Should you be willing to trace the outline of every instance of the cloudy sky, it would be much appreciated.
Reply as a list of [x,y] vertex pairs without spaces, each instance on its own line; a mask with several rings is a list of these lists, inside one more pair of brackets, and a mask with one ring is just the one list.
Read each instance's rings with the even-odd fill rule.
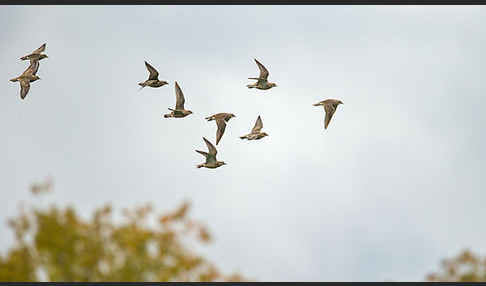
[[[0,196],[0,248],[10,246],[14,237],[6,228],[6,218],[16,214],[19,201],[29,201],[28,185],[52,174],[56,188],[49,201],[61,204],[72,203],[85,214],[109,201],[117,208],[130,207],[150,201],[162,212],[177,207],[185,198],[193,201],[192,217],[205,221],[215,238],[213,244],[200,250],[225,272],[239,271],[246,276],[262,281],[344,281],[423,280],[427,272],[438,269],[439,261],[466,247],[486,253],[484,223],[486,194],[484,173],[485,163],[486,88],[481,83],[481,68],[486,62],[480,53],[486,39],[485,7],[472,6],[87,6],[4,6],[0,8],[0,77],[5,81],[0,87]],[[195,168],[204,158],[193,150],[205,150],[203,136],[215,142],[216,124],[203,118],[217,112],[230,112],[238,116],[230,121],[218,148],[218,158],[229,164],[215,170]],[[46,42],[49,58],[42,61],[38,73],[42,79],[34,83],[25,101],[20,101],[18,84],[7,81],[25,70],[27,63],[17,59]],[[279,86],[267,91],[246,89],[247,78],[259,75],[253,57],[257,57],[270,71],[269,79]],[[161,118],[175,104],[174,81],[178,81],[186,97],[186,107],[195,113],[183,119]],[[139,91],[137,83],[146,79],[145,59],[159,70],[160,78],[170,82],[169,86]],[[326,132],[323,127],[324,110],[311,104],[331,97],[343,101]],[[266,138],[249,142],[237,138],[250,131],[258,115],[262,116]]]

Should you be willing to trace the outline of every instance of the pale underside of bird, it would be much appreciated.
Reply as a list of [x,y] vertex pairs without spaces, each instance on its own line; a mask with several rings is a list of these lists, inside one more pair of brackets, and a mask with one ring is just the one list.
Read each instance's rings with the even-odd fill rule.
[[257,82],[252,84],[248,84],[247,87],[250,88],[256,88],[262,90],[267,90],[273,87],[275,87],[278,85],[275,83],[270,82],[266,79],[268,79],[269,73],[267,69],[256,59],[254,59],[260,71],[259,77],[257,78],[247,78],[250,79],[257,80]]
[[139,89],[143,89],[146,85],[153,88],[157,88],[168,84],[168,82],[166,81],[162,81],[158,79],[159,74],[157,70],[146,61],[145,60],[145,65],[147,69],[149,72],[149,76],[147,80],[143,82],[139,83],[138,84],[142,87]]
[[339,104],[343,104],[343,102],[339,100],[333,99],[328,99],[312,105],[315,106],[323,106],[323,107],[325,111],[325,117],[324,126],[326,130]]
[[208,152],[201,151],[199,150],[194,150],[198,153],[204,155],[206,159],[205,163],[204,163],[197,165],[197,169],[202,167],[214,169],[226,164],[225,162],[221,161],[217,161],[216,157],[217,153],[217,151],[213,144],[205,138],[203,137],[204,142],[205,142],[208,149]]
[[41,60],[48,57],[46,54],[42,54],[46,47],[46,43],[45,43],[39,47],[39,48],[35,50],[30,54],[24,56],[19,59],[21,60]]
[[240,136],[241,139],[254,140],[258,140],[266,136],[268,136],[268,134],[264,132],[261,132],[262,127],[263,129],[263,124],[260,115],[259,115],[257,119],[253,128],[249,134],[242,136]]
[[29,67],[19,76],[10,80],[10,81],[15,82],[19,81],[21,87],[20,92],[20,97],[23,101],[27,95],[30,89],[30,83],[40,79],[40,77],[36,75],[40,65],[39,60],[33,59],[32,60],[31,58]]
[[222,137],[225,131],[226,126],[226,122],[228,122],[231,118],[236,117],[234,114],[230,113],[220,113],[204,118],[209,121],[215,120],[217,125],[216,140],[216,144],[217,146]]
[[184,106],[185,102],[185,99],[182,91],[176,80],[175,84],[176,102],[175,109],[167,108],[172,112],[168,114],[164,114],[164,118],[182,118],[187,116],[188,115],[192,114],[192,111],[188,110],[185,110]]

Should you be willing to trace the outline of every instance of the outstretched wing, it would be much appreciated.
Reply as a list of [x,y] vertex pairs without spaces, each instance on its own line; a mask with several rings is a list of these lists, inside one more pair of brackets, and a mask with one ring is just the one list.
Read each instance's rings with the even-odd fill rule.
[[209,155],[208,153],[203,151],[197,150],[194,151],[199,152],[197,153],[201,154],[206,157]]
[[260,132],[260,131],[263,127],[263,125],[260,115],[259,115],[253,128],[251,132],[252,133],[256,133]]
[[185,99],[182,91],[176,80],[175,84],[176,100],[176,105],[175,109],[178,110],[184,110]]
[[21,99],[23,100],[26,96],[30,89],[30,83],[28,79],[21,79],[20,82],[21,89],[20,92]]
[[260,72],[259,79],[267,80],[267,79],[269,75],[269,73],[267,69],[256,59],[254,59],[256,63],[259,68]]
[[223,135],[225,131],[226,126],[226,122],[225,122],[224,118],[217,118],[216,121],[217,127],[216,140],[216,144],[217,146],[219,142]]
[[147,62],[145,60],[145,65],[147,69],[149,72],[149,80],[157,80],[159,75],[158,71],[152,66]]
[[323,106],[326,114],[325,117],[325,128],[326,130],[336,109],[335,108],[333,104],[327,104]]
[[43,44],[37,49],[32,52],[32,54],[40,54],[44,51],[46,47],[46,43]]
[[203,136],[203,139],[205,142],[207,146],[209,152],[209,156],[210,155],[216,156],[217,155],[217,151],[213,144],[205,138]]

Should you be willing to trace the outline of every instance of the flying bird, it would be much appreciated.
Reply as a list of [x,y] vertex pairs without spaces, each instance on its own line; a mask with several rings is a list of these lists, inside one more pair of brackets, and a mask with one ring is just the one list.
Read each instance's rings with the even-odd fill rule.
[[247,78],[250,79],[257,80],[257,82],[252,84],[248,84],[247,87],[250,88],[255,88],[263,90],[267,90],[273,87],[275,87],[278,85],[275,83],[269,82],[267,81],[269,74],[268,70],[256,59],[254,59],[260,71],[260,74],[258,78]]
[[215,120],[217,125],[216,140],[216,144],[217,146],[224,133],[225,132],[226,124],[231,118],[236,117],[234,114],[230,113],[220,113],[204,118],[208,121],[210,121]]
[[26,97],[30,89],[30,82],[33,82],[41,78],[35,74],[37,73],[40,63],[39,65],[39,60],[35,60],[31,58],[29,67],[19,76],[10,80],[10,81],[15,82],[19,81],[21,87],[20,92],[20,96],[22,100]]
[[264,132],[261,132],[262,127],[263,129],[263,124],[260,115],[259,115],[257,119],[253,128],[249,134],[242,136],[240,136],[241,139],[254,140],[258,140],[266,136],[268,136],[268,134]]
[[159,74],[157,70],[146,61],[145,60],[145,65],[147,69],[149,72],[149,77],[146,81],[139,83],[140,84],[142,90],[145,86],[156,88],[169,84],[168,83],[167,81],[160,81],[158,78]]
[[194,151],[199,152],[197,153],[204,155],[206,159],[205,163],[197,165],[197,169],[202,167],[214,169],[226,164],[225,162],[221,161],[217,161],[216,157],[217,153],[217,151],[213,144],[203,137],[203,139],[207,146],[208,150],[209,153],[197,150]]
[[175,109],[167,108],[172,112],[169,114],[164,114],[164,118],[172,118],[170,117],[181,118],[185,117],[188,115],[192,114],[192,111],[184,109],[185,98],[181,89],[176,80],[175,84],[176,102]]
[[332,117],[336,110],[338,105],[343,103],[342,101],[334,99],[328,99],[326,100],[325,100],[315,104],[312,105],[315,106],[323,106],[326,114],[325,117],[325,124],[324,126],[326,130],[328,126]]
[[35,50],[30,54],[27,55],[20,58],[22,60],[42,60],[43,58],[47,58],[49,57],[45,54],[42,54],[46,47],[46,42],[39,47],[39,48]]

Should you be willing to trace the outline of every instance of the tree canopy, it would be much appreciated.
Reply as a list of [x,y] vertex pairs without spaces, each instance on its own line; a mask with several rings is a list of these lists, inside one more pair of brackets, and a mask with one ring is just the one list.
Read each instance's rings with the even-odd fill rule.
[[464,250],[458,255],[456,257],[445,259],[441,262],[441,267],[440,271],[428,274],[426,279],[431,282],[482,282],[486,281],[486,257],[481,258],[478,254],[474,254],[471,250]]
[[[70,206],[62,208],[53,205],[44,209],[32,207],[26,210],[21,209],[19,215],[10,219],[8,223],[15,235],[15,243],[4,256],[0,256],[0,281],[74,281],[78,282],[111,281],[243,281],[242,277],[237,274],[227,276],[220,273],[214,265],[190,250],[187,243],[207,243],[212,240],[207,228],[187,215],[191,205],[185,201],[181,206],[170,212],[159,216],[154,215],[153,208],[149,205],[123,210],[123,222],[114,223],[112,206],[107,204],[95,210],[90,219],[84,219],[78,215],[74,207]],[[44,189],[52,187],[50,183],[32,186],[32,194],[42,194],[48,192]]]

